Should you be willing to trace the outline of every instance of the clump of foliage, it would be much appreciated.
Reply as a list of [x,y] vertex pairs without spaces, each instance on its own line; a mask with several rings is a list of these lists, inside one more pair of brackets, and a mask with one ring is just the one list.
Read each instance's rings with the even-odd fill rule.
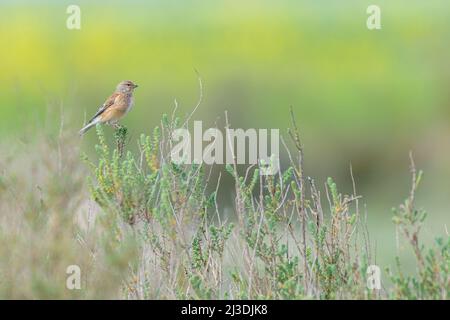
[[[94,217],[94,205],[85,190],[86,170],[79,162],[79,145],[77,137],[67,130],[62,130],[58,137],[40,135],[20,144],[13,144],[8,148],[2,148],[0,159],[0,299],[110,299],[119,297],[120,290],[130,281],[129,270],[135,268],[138,259],[136,242],[123,219],[106,212]],[[71,270],[70,266],[75,266],[81,269],[79,287],[72,290],[66,285]]]
[[[90,163],[94,171],[94,179],[91,183],[91,194],[100,206],[106,210],[115,212],[123,218],[128,224],[133,226],[141,241],[141,248],[143,256],[141,268],[136,276],[138,285],[128,291],[128,297],[149,298],[163,296],[169,298],[220,298],[219,289],[223,277],[222,262],[224,258],[225,244],[234,228],[232,223],[222,223],[210,224],[208,213],[216,207],[216,193],[206,194],[205,167],[198,165],[178,165],[170,161],[169,156],[171,142],[167,140],[179,120],[164,116],[161,126],[154,129],[152,136],[141,135],[138,144],[140,152],[136,157],[129,151],[125,153],[118,147],[111,151],[107,144],[101,127],[97,127],[99,142],[96,148],[99,158],[98,165]],[[126,140],[126,130],[120,127],[116,133],[117,146],[123,146]]]
[[439,236],[435,241],[435,247],[427,249],[419,242],[420,230],[427,215],[426,211],[422,209],[417,209],[415,205],[415,194],[422,177],[422,171],[417,172],[412,155],[410,155],[412,179],[410,194],[403,204],[398,207],[393,209],[393,221],[412,249],[415,257],[417,268],[417,277],[404,275],[402,271],[400,260],[397,256],[396,261],[398,274],[394,274],[389,268],[387,270],[394,285],[393,291],[391,297],[395,299],[447,299],[450,288],[450,236],[445,239]]
[[304,174],[303,149],[298,129],[292,113],[292,128],[288,132],[293,144],[294,154],[283,139],[291,165],[285,170],[273,176],[260,175],[261,167],[250,167],[242,174],[235,162],[225,167],[234,180],[235,197],[233,222],[225,221],[217,203],[218,180],[215,191],[208,193],[212,168],[197,164],[183,165],[173,163],[170,158],[172,143],[170,138],[173,130],[187,125],[177,118],[164,115],[160,125],[155,128],[151,136],[141,135],[138,141],[139,154],[126,151],[127,139],[126,129],[122,127],[116,131],[116,147],[111,149],[106,142],[101,127],[97,127],[99,142],[97,146],[98,163],[89,162],[93,174],[90,181],[91,195],[104,211],[113,212],[132,228],[138,239],[140,254],[140,267],[132,270],[134,283],[127,285],[125,295],[129,298],[253,299],[257,298],[276,299],[374,299],[383,297],[433,299],[446,299],[449,286],[449,240],[439,239],[437,249],[431,249],[425,254],[425,248],[419,246],[418,235],[425,213],[414,208],[414,193],[420,179],[413,170],[413,194],[394,214],[394,221],[411,244],[418,262],[418,277],[405,277],[401,272],[397,275],[390,273],[394,285],[392,290],[372,290],[367,287],[367,269],[374,261],[364,217],[359,210],[359,197],[354,189],[351,194],[341,194],[332,178],[327,179],[325,194],[329,209],[323,209],[323,197],[314,180]]

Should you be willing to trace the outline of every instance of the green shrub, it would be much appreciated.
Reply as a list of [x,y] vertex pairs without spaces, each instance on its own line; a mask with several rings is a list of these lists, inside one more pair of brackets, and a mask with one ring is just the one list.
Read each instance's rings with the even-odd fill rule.
[[140,152],[136,154],[126,151],[127,131],[122,127],[116,131],[116,147],[111,149],[106,143],[101,127],[97,127],[99,143],[96,147],[99,163],[89,162],[93,174],[90,180],[91,195],[105,211],[114,212],[133,228],[139,239],[141,260],[134,289],[130,287],[126,296],[130,298],[183,298],[206,299],[229,298],[301,299],[305,298],[328,299],[370,299],[386,297],[396,298],[445,299],[449,288],[449,240],[438,239],[438,248],[429,250],[426,256],[417,239],[421,225],[426,214],[413,208],[414,193],[421,178],[413,170],[413,187],[410,198],[394,214],[394,220],[414,249],[419,272],[417,278],[390,273],[393,284],[392,290],[371,290],[367,288],[367,267],[374,262],[364,220],[359,211],[359,196],[354,192],[348,195],[340,193],[332,178],[327,178],[326,189],[329,211],[323,210],[321,194],[313,179],[305,176],[303,166],[303,150],[297,125],[293,119],[293,128],[288,131],[294,145],[295,156],[286,148],[292,166],[274,176],[260,176],[260,168],[248,168],[244,176],[240,175],[236,164],[228,164],[225,169],[235,180],[235,217],[233,222],[221,221],[215,192],[207,194],[209,179],[204,165],[180,165],[170,162],[171,134],[179,125],[180,119],[170,119],[165,115],[159,127],[155,128],[151,136],[142,135],[138,142]]

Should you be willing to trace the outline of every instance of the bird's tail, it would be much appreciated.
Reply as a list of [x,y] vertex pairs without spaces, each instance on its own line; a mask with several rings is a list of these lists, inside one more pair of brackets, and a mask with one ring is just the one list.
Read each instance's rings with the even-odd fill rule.
[[96,125],[99,121],[99,119],[97,118],[95,119],[94,119],[90,122],[84,127],[79,131],[79,135],[81,136],[85,134],[90,128]]

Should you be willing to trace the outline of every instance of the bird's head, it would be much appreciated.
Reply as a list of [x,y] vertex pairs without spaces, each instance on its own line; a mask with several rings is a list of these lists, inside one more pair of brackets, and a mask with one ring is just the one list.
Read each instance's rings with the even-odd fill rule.
[[118,84],[116,90],[118,92],[125,93],[129,93],[133,92],[134,89],[138,87],[139,86],[135,84],[131,81],[127,80],[125,81],[123,81]]

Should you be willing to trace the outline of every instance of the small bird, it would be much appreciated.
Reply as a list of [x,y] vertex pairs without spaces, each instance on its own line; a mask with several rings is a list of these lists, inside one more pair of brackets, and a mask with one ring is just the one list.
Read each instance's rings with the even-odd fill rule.
[[92,127],[99,123],[105,123],[117,126],[119,120],[128,113],[131,109],[134,103],[133,94],[134,89],[139,86],[135,84],[131,81],[127,80],[119,83],[116,88],[115,92],[111,95],[99,109],[97,112],[88,123],[88,124],[79,131],[79,134],[82,135]]

